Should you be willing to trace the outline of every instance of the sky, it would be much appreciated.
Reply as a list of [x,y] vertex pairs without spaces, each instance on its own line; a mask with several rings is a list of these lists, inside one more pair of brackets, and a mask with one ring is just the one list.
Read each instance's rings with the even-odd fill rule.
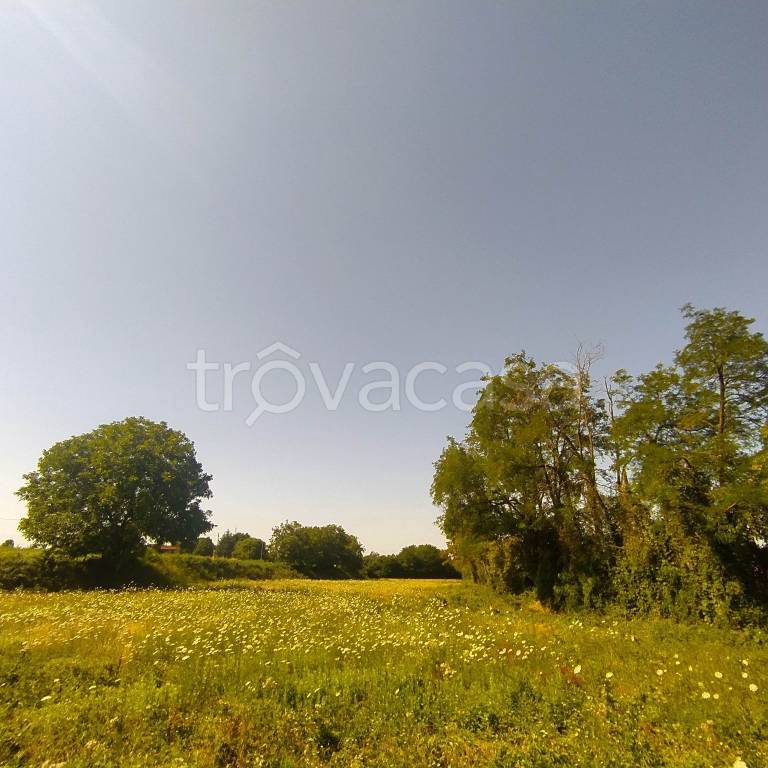
[[[429,494],[433,463],[449,435],[462,436],[471,415],[451,402],[457,385],[470,405],[477,372],[455,370],[462,362],[483,362],[498,371],[505,356],[524,349],[538,360],[570,362],[579,343],[604,346],[600,369],[643,372],[682,344],[681,304],[740,309],[768,332],[768,2],[466,2],[419,0],[413,2],[189,0],[6,0],[0,4],[0,351],[0,537],[21,540],[15,526],[25,510],[14,494],[46,446],[132,414],[165,421],[189,435],[206,470],[212,474],[214,536],[228,527],[263,537],[286,518],[309,524],[339,523],[371,550],[391,553],[410,543],[443,543]],[[387,391],[364,388],[391,375],[362,367],[386,361],[398,372],[399,411]],[[447,400],[445,408],[422,410],[406,394],[407,373],[421,362],[439,363],[448,370],[416,369],[414,389],[421,401]],[[310,362],[333,394],[348,362],[354,365],[335,410],[327,407]],[[251,365],[235,378],[226,404],[223,363]],[[201,375],[189,368],[200,350],[217,369]],[[391,406],[371,411],[360,400]]]

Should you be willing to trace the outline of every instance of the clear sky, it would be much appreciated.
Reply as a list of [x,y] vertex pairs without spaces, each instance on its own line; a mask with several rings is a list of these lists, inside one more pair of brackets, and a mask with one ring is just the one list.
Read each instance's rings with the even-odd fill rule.
[[[680,304],[741,308],[768,331],[768,2],[453,2],[134,0],[4,0],[0,6],[0,215],[2,396],[0,400],[0,538],[13,537],[23,509],[12,493],[50,443],[132,414],[165,420],[189,434],[214,482],[214,522],[264,537],[281,520],[341,523],[372,550],[388,552],[412,542],[441,542],[429,496],[430,472],[447,434],[461,435],[469,415],[451,406],[425,413],[404,400],[400,411],[369,412],[358,404],[359,391],[382,374],[361,372],[366,362],[388,361],[404,374],[417,362],[485,361],[497,369],[505,355],[524,348],[537,359],[569,361],[579,341],[605,344],[604,368],[640,371],[669,356],[681,340]],[[290,414],[264,413],[248,428],[257,353],[278,340],[302,354],[296,365],[307,378],[306,397]],[[209,360],[253,365],[234,385],[231,411],[200,411],[190,363],[201,348]],[[333,391],[347,361],[356,366],[337,410],[326,410],[307,363],[317,362]],[[427,371],[417,380],[420,397],[436,400],[473,375]],[[271,403],[291,400],[296,385],[287,371],[273,370],[260,381]],[[208,373],[208,399],[223,404],[223,373]]]

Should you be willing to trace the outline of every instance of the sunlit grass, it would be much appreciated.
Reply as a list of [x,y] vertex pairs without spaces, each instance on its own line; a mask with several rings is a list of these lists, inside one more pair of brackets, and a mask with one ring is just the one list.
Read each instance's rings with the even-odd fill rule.
[[682,626],[663,621],[624,621],[614,617],[552,615],[534,604],[505,600],[473,586],[443,581],[317,582],[290,580],[182,591],[71,592],[54,594],[10,593],[0,594],[0,765],[133,766],[469,766],[733,766],[739,759],[751,768],[768,765],[768,678],[763,637],[744,632]]

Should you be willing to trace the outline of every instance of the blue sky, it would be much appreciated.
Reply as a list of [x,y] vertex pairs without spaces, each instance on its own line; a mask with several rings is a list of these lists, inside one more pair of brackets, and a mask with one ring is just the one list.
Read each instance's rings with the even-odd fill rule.
[[[50,443],[132,414],[165,420],[189,434],[214,482],[214,522],[263,536],[282,519],[341,523],[374,551],[393,551],[410,542],[441,542],[428,492],[433,463],[448,434],[461,435],[469,415],[456,409],[367,412],[357,402],[360,388],[378,377],[361,372],[364,363],[387,360],[404,373],[419,361],[439,361],[451,369],[469,359],[499,367],[505,355],[524,348],[537,359],[569,361],[580,341],[606,347],[601,369],[641,371],[670,356],[682,337],[681,304],[740,308],[768,330],[765,294],[768,272],[768,4],[761,2],[280,2],[9,0],[0,5],[0,252],[4,288],[0,311],[3,396],[0,400],[0,538],[13,537],[23,509],[12,493]],[[257,353],[278,340],[300,353],[300,370],[317,361],[333,387],[348,361],[356,365],[338,410],[328,412],[310,378],[301,407],[244,425],[253,404],[246,373],[235,385],[232,411],[203,412],[196,407],[194,376],[186,367],[200,348],[214,361],[258,365]],[[446,396],[470,375],[425,373],[419,382],[424,399]],[[279,371],[263,379],[273,401],[290,400],[294,381]]]

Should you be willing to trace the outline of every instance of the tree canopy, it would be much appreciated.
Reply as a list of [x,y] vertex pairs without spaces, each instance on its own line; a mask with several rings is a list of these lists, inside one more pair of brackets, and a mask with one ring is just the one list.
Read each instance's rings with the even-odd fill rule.
[[361,573],[363,558],[363,549],[358,539],[337,525],[315,526],[304,526],[297,522],[286,522],[274,528],[269,545],[270,559],[286,563],[303,575],[318,578],[345,578],[358,577]]
[[183,433],[144,418],[131,417],[122,421],[103,425],[92,431],[57,443],[43,453],[36,470],[24,475],[25,483],[17,493],[27,506],[27,514],[18,525],[27,538],[38,544],[71,555],[99,554],[105,560],[118,565],[135,557],[147,541],[184,543],[191,547],[198,537],[211,529],[210,512],[203,509],[200,502],[211,497],[210,479],[197,460],[193,444]]
[[215,548],[215,555],[218,557],[232,557],[236,546],[240,541],[251,538],[249,533],[243,532],[233,532],[226,530],[219,538]]
[[727,309],[701,310],[685,305],[685,342],[672,361],[636,378],[621,370],[605,380],[599,392],[590,375],[596,355],[579,350],[573,371],[535,362],[523,352],[507,359],[502,373],[489,379],[476,404],[466,439],[449,441],[435,465],[431,496],[442,512],[439,521],[455,557],[474,578],[512,591],[534,587],[541,599],[554,604],[588,604],[607,599],[624,600],[628,605],[710,618],[766,600],[768,508],[768,342],[751,328],[754,321]]
[[247,537],[240,540],[235,544],[232,555],[235,559],[250,560],[266,559],[268,552],[267,546],[265,542],[258,538]]
[[200,537],[195,544],[192,553],[196,555],[209,557],[213,555],[215,550],[215,545],[210,537]]

